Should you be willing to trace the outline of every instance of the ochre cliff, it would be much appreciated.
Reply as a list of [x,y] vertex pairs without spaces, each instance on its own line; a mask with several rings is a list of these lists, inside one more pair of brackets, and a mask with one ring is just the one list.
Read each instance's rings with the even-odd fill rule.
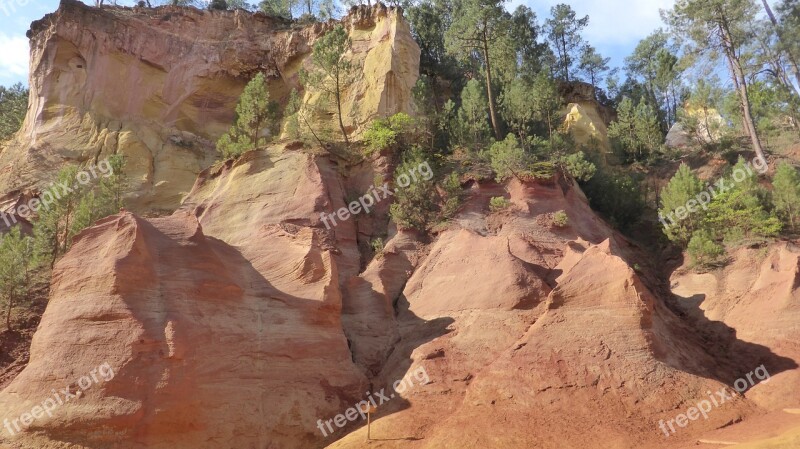
[[[656,294],[664,287],[631,269],[632,260],[645,263],[639,250],[593,214],[579,190],[560,178],[541,183],[468,184],[467,200],[457,218],[430,243],[391,228],[382,256],[369,259],[359,248],[360,239],[374,234],[371,215],[348,220],[329,230],[320,223],[320,214],[334,211],[387,168],[381,164],[346,169],[321,150],[296,143],[279,143],[203,172],[180,210],[165,218],[145,220],[126,212],[106,219],[81,234],[72,250],[56,265],[50,304],[35,338],[29,366],[0,396],[0,408],[15,417],[41,402],[46,392],[72,384],[77,376],[107,362],[117,374],[13,437],[3,434],[0,441],[16,448],[84,448],[363,447],[365,430],[360,423],[323,437],[316,425],[413,372],[424,369],[429,379],[381,405],[371,433],[375,438],[398,439],[413,447],[529,447],[533,437],[540,447],[561,448],[567,434],[574,447],[668,447],[656,423],[675,416],[686,403],[730,381],[737,367],[781,357],[730,336],[697,336]],[[739,396],[669,441],[683,441],[756,412],[756,404]],[[710,341],[740,345],[743,355],[713,358],[704,347]],[[489,212],[489,197],[507,196],[514,208],[498,214]],[[552,213],[564,209],[571,222],[565,229],[553,226]],[[790,365],[773,365],[774,375]]]
[[[30,105],[23,127],[14,140],[0,151],[0,192],[7,194],[50,183],[55,172],[65,163],[84,163],[116,152],[127,156],[127,171],[134,188],[129,202],[134,211],[173,211],[191,188],[198,173],[212,164],[217,155],[213,142],[232,125],[236,102],[246,83],[259,70],[268,76],[271,99],[284,106],[292,88],[303,91],[297,75],[301,67],[309,68],[312,43],[335,23],[331,22],[299,26],[260,14],[237,11],[208,11],[179,7],[139,8],[93,8],[72,0],[63,0],[58,10],[33,23],[28,35],[31,39]],[[419,50],[399,10],[378,6],[355,8],[341,20],[353,39],[353,50],[348,56],[359,69],[358,80],[344,92],[343,104],[354,105],[345,109],[344,123],[354,135],[374,117],[412,111],[411,92],[418,76]],[[304,95],[310,98],[319,94],[311,87]]]

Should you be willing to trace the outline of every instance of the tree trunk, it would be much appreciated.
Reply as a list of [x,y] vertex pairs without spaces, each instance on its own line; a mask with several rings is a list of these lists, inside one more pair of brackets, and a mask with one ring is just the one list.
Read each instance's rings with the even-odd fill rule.
[[486,66],[486,85],[489,104],[490,117],[495,138],[499,140],[501,139],[499,125],[496,114],[495,107],[495,100],[492,88],[492,80],[490,59],[489,57],[488,40],[486,35],[485,26],[482,36],[483,49]]
[[569,63],[566,45],[565,38],[564,34],[561,35],[562,45],[562,56],[563,54],[562,63],[566,82],[569,83],[570,79],[569,78]]
[[766,158],[752,116],[747,87],[746,79],[739,59],[736,54],[732,37],[728,25],[727,18],[722,10],[718,10],[719,16],[721,20],[719,27],[723,41],[724,52],[726,54],[740,99],[743,115],[743,121],[746,130],[750,138],[755,152],[758,158],[766,162]]
[[[783,46],[783,38],[781,29],[777,20],[767,0],[762,0],[762,3],[769,18],[775,28],[779,41]],[[798,84],[798,89],[800,89],[800,68],[796,59],[790,50],[785,50],[786,55]]]
[[9,301],[7,309],[6,320],[7,330],[10,331],[12,330],[11,320],[11,316],[12,310],[14,303],[14,298],[13,291],[9,296]]
[[346,144],[349,149],[350,143],[347,134],[344,127],[342,117],[341,98],[341,94],[339,78],[337,75],[336,80],[336,90],[335,94],[337,106],[338,118],[338,122],[343,136]]

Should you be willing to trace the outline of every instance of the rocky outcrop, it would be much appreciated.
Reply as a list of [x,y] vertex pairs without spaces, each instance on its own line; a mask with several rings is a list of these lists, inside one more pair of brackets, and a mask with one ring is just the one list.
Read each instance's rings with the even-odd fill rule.
[[[192,187],[198,173],[211,165],[216,157],[214,142],[233,122],[236,102],[247,81],[259,70],[268,76],[271,99],[284,106],[292,88],[301,89],[297,72],[308,65],[312,42],[335,24],[331,22],[301,26],[246,11],[208,11],[179,7],[139,8],[106,7],[100,10],[72,0],[63,0],[58,10],[33,23],[29,35],[31,39],[31,101],[25,123],[15,139],[0,152],[0,193],[47,184],[63,163],[84,163],[116,152],[127,156],[127,173],[132,185],[130,206],[137,211],[173,211]],[[351,60],[363,70],[363,76],[345,92],[344,104],[358,105],[358,109],[348,107],[343,120],[355,135],[371,118],[411,110],[411,90],[418,74],[419,51],[399,10],[378,6],[357,8],[343,19],[354,41]],[[305,94],[308,99],[319,95],[312,86]]]
[[[800,364],[800,330],[797,325],[800,318],[800,249],[795,244],[784,242],[764,248],[740,248],[733,253],[731,263],[723,269],[699,274],[685,266],[674,272],[671,280],[672,290],[680,299],[679,304],[686,309],[691,309],[711,320],[722,323],[735,331],[738,339],[767,347],[778,354]],[[755,390],[751,396],[758,404],[770,409],[793,408],[799,405],[793,392],[800,390],[800,373],[794,370],[775,377],[767,388]]]
[[575,142],[590,151],[596,152],[601,162],[614,162],[611,145],[607,136],[607,127],[614,118],[614,111],[598,102],[595,87],[590,84],[581,82],[572,82],[570,83],[563,83],[559,86],[559,90],[566,104],[564,111],[565,117],[562,128],[571,135]]

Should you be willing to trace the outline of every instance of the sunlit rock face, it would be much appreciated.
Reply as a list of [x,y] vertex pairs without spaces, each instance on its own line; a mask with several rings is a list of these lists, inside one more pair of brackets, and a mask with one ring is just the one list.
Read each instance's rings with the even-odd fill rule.
[[[271,99],[283,107],[292,89],[298,89],[312,103],[320,96],[314,85],[304,91],[299,81],[299,69],[311,66],[310,53],[315,40],[334,26],[336,22],[296,25],[268,16],[241,11],[207,11],[190,8],[162,7],[153,9],[112,7],[97,9],[72,0],[64,0],[58,10],[33,23],[28,35],[31,39],[30,106],[24,125],[13,141],[0,151],[0,192],[7,193],[24,187],[47,185],[63,163],[93,162],[115,152],[127,156],[127,172],[132,184],[130,207],[140,211],[172,211],[190,190],[198,173],[213,163],[217,156],[213,143],[233,124],[236,101],[248,80],[260,70],[268,76]],[[378,6],[355,8],[341,20],[352,37],[353,47],[348,56],[359,69],[357,81],[344,91],[344,125],[355,138],[372,118],[411,111],[411,92],[419,72],[419,49],[400,10]],[[334,123],[323,110],[327,122]]]

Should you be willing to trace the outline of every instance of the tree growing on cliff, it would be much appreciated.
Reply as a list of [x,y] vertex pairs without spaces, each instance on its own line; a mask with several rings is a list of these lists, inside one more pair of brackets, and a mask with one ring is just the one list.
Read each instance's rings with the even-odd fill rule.
[[350,142],[343,122],[342,103],[342,94],[355,79],[358,67],[348,59],[345,54],[352,46],[351,39],[343,26],[339,24],[315,42],[313,46],[312,57],[313,70],[309,72],[301,71],[301,81],[306,86],[313,86],[313,88],[322,90],[326,94],[333,97],[335,103],[339,127],[345,142],[349,146]]
[[661,193],[661,207],[659,211],[659,217],[664,227],[664,232],[670,241],[687,244],[695,230],[699,229],[703,216],[701,210],[683,217],[676,217],[676,210],[680,208],[685,209],[688,202],[697,198],[705,189],[703,182],[696,176],[686,164],[681,164],[675,174]]
[[579,62],[579,69],[583,75],[585,75],[588,82],[594,86],[597,87],[603,78],[603,74],[609,71],[608,63],[610,62],[610,58],[601,56],[592,45],[585,45],[581,52]]
[[236,110],[236,123],[217,141],[217,148],[224,158],[237,157],[247,151],[255,149],[267,142],[268,129],[275,114],[270,110],[269,93],[264,73],[258,73],[246,86],[239,100]]
[[113,155],[97,164],[103,176],[98,182],[83,182],[79,180],[85,177],[90,180],[88,172],[95,173],[95,167],[83,172],[78,166],[63,167],[56,176],[55,186],[70,186],[43,193],[43,204],[45,195],[49,195],[48,206],[39,208],[38,219],[34,222],[33,237],[33,250],[37,261],[47,269],[52,268],[58,258],[67,252],[71,246],[74,237],[84,229],[103,217],[118,213],[124,204],[123,199],[127,186],[123,172],[124,160],[121,155]]
[[5,235],[0,237],[0,295],[5,305],[5,317],[7,330],[13,330],[11,317],[14,307],[24,298],[26,293],[30,288],[32,275],[35,264],[33,246],[33,241],[31,237],[22,235],[19,226],[15,226]]

